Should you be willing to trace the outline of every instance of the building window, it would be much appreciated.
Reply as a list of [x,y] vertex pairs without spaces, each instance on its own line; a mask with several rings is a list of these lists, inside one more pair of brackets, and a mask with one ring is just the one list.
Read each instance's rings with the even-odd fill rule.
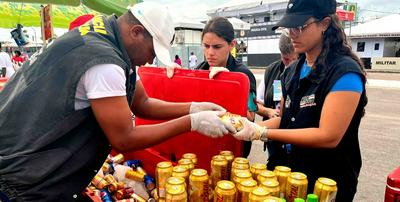
[[364,52],[365,46],[365,42],[358,42],[357,45],[357,52]]
[[374,50],[379,50],[379,46],[380,44],[379,43],[375,43],[374,48]]

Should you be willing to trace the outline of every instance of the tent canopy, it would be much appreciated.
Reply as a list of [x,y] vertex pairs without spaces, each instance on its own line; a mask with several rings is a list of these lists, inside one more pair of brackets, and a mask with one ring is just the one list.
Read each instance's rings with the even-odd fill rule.
[[[41,5],[39,4],[22,3],[2,2],[0,5],[0,19],[2,19],[0,22],[0,27],[5,28],[15,28],[17,24],[21,24],[25,27],[40,27],[41,19],[40,15]],[[63,28],[68,28],[70,22],[74,20],[76,17],[89,13],[99,14],[92,10],[82,6],[76,7],[57,5],[52,5],[52,23],[54,27]]]
[[68,28],[70,22],[79,16],[90,13],[94,14],[98,14],[97,12],[103,13],[108,15],[113,14],[120,15],[126,12],[128,6],[143,1],[141,0],[5,0],[0,3],[0,27],[7,28],[15,27],[18,23],[24,26],[40,26],[40,14],[41,4],[53,4],[52,9],[52,21],[54,27]]

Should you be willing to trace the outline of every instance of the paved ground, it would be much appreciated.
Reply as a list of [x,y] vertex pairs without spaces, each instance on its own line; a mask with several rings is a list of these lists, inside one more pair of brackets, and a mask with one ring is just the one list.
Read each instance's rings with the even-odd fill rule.
[[[366,115],[362,120],[360,128],[359,137],[363,163],[359,179],[358,190],[354,201],[365,202],[374,202],[383,201],[387,175],[393,170],[400,165],[400,83],[400,74],[396,73],[381,73],[369,72],[368,77],[371,81],[376,80],[383,81],[378,85],[369,85],[367,88],[367,93],[369,100],[366,110]],[[258,141],[253,143],[252,150],[248,158],[252,163],[257,162],[267,163],[267,154],[262,151],[262,143]],[[263,70],[252,70],[258,79],[258,83],[264,71]]]

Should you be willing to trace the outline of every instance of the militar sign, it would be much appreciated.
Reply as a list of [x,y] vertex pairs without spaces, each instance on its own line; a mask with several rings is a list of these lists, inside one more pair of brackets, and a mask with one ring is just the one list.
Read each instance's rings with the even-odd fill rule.
[[371,65],[372,65],[372,69],[399,69],[400,71],[400,58],[396,57],[384,57],[382,58],[372,58]]

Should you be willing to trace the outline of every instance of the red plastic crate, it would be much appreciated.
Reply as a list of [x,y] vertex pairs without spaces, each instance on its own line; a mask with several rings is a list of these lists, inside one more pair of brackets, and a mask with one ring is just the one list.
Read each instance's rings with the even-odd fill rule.
[[[137,70],[141,81],[149,97],[157,98],[163,100],[173,102],[188,102],[192,101],[201,102],[212,102],[220,105],[227,109],[229,112],[245,116],[247,112],[247,104],[249,88],[249,78],[243,73],[224,72],[220,73],[213,79],[209,79],[209,71],[203,71],[179,69],[175,69],[174,77],[170,79],[166,77],[166,71],[164,68],[142,67]],[[154,176],[156,164],[161,161],[173,161],[174,156],[178,161],[184,153],[196,153],[198,160],[198,167],[210,170],[210,163],[212,156],[217,154],[223,150],[232,150],[235,156],[241,156],[243,147],[242,142],[235,139],[231,136],[227,135],[222,138],[213,139],[194,132],[187,132],[146,150],[124,153],[125,159],[138,159],[142,160],[145,170],[150,174]],[[164,121],[147,120],[136,117],[135,121],[136,125],[142,125],[159,123]]]
[[400,167],[399,167],[393,171],[393,172],[389,174],[387,178],[387,182],[385,194],[385,202],[400,202]]

